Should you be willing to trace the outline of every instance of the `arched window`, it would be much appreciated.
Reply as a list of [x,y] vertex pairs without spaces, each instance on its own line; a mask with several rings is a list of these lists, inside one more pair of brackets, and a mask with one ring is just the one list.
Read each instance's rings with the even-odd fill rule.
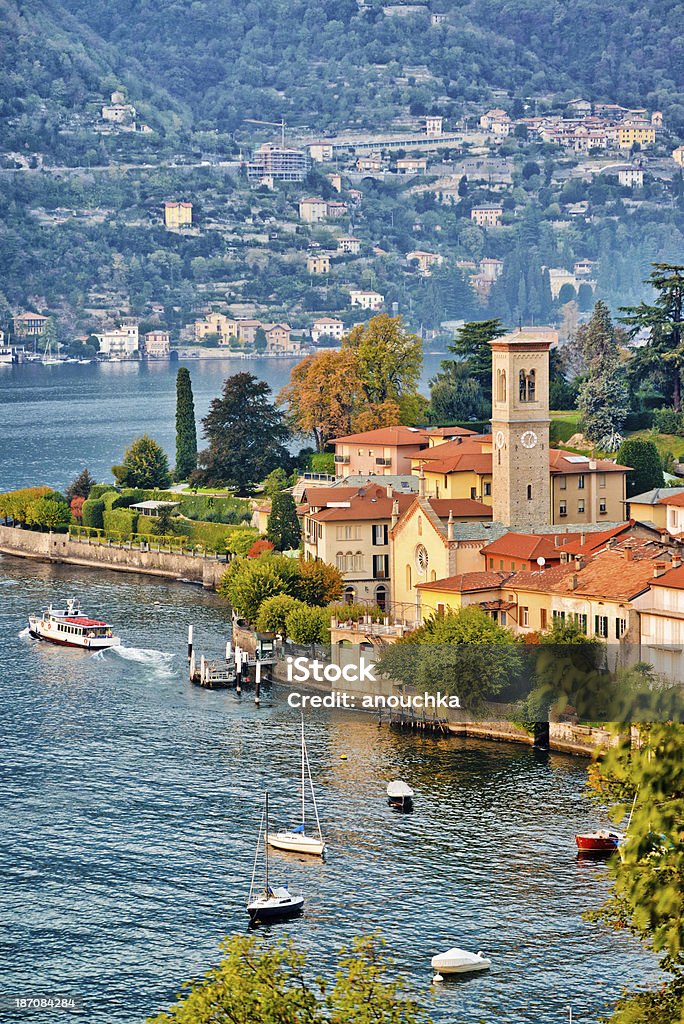
[[419,516],[417,520],[417,531],[419,536],[423,535],[422,534],[422,517]]
[[338,552],[336,556],[336,565],[338,569],[342,572],[344,572],[346,568],[346,559],[344,553]]
[[412,588],[412,573],[411,566],[407,564],[406,569],[406,589],[410,592]]
[[354,604],[356,597],[356,592],[355,587],[351,586],[345,586],[343,597],[346,604]]
[[531,370],[528,372],[524,370],[520,370],[519,375],[519,400],[524,403],[536,401],[536,370]]
[[532,500],[532,486],[528,484],[527,487],[527,500]]
[[526,401],[527,386],[526,385],[526,375],[525,370],[521,369],[519,372],[519,399],[522,403]]
[[353,562],[353,567],[355,571],[361,571],[363,568],[363,556],[362,552],[358,552],[354,555]]
[[378,585],[375,590],[375,601],[377,605],[383,612],[387,610],[387,588],[383,585]]
[[501,403],[506,403],[506,371],[501,369],[497,370],[497,401]]

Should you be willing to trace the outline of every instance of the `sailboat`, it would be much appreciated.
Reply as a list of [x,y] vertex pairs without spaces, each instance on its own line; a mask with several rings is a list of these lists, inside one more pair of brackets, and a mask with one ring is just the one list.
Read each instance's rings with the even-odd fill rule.
[[[267,923],[272,921],[281,920],[298,915],[303,909],[304,899],[303,895],[293,896],[286,886],[271,888],[269,877],[268,831],[269,815],[269,797],[266,791],[264,809],[261,821],[254,862],[247,907],[247,911],[253,923]],[[265,868],[265,884],[260,894],[255,896],[255,883],[259,853],[263,834],[264,840]]]
[[51,338],[48,338],[41,361],[43,365],[59,365],[62,361],[59,359],[52,356],[52,343]]
[[[302,716],[301,729],[301,823],[292,829],[268,834],[268,844],[277,849],[320,856],[324,856],[326,848],[322,835],[313,786],[310,767],[304,733],[304,721]],[[313,808],[316,820],[316,835],[307,835],[305,830],[306,816],[306,803],[307,775]]]

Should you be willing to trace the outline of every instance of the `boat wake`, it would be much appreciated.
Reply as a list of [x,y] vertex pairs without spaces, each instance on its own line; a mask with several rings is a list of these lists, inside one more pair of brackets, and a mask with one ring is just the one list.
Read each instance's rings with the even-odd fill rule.
[[173,675],[174,654],[153,649],[130,647],[119,645],[95,653],[92,657],[100,659],[107,658],[114,656],[153,670],[162,675]]
[[29,637],[29,628],[28,626],[23,629],[22,629],[18,635],[19,638],[24,639]]

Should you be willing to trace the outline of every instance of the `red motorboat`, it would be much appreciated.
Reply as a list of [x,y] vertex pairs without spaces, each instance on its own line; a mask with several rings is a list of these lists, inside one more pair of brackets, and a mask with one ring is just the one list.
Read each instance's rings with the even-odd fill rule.
[[581,853],[604,854],[608,854],[613,852],[617,849],[619,844],[624,838],[623,833],[613,830],[599,830],[589,833],[577,834],[575,838],[578,849]]

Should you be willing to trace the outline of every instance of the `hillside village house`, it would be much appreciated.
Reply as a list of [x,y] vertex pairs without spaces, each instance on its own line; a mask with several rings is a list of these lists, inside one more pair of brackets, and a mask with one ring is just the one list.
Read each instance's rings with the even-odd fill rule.
[[620,149],[629,149],[637,142],[642,148],[654,145],[656,140],[656,130],[654,126],[647,121],[637,120],[632,121],[626,121],[617,126],[617,144]]
[[170,334],[166,331],[157,330],[148,332],[144,335],[142,353],[149,358],[165,358],[169,356],[170,352]]
[[345,202],[332,200],[327,202],[326,211],[326,217],[329,219],[340,219],[345,217],[347,213],[347,205]]
[[23,338],[39,338],[42,334],[48,317],[37,313],[29,312],[24,312],[13,317],[13,329],[15,336]]
[[193,203],[184,201],[178,202],[168,201],[164,203],[164,222],[167,229],[180,229],[192,226],[192,221]]
[[[673,493],[660,498],[658,504],[664,506],[666,510],[666,520],[665,527],[669,535],[676,538],[684,539],[684,492],[680,491],[677,493]],[[632,499],[630,499],[630,507],[631,509]]]
[[[445,435],[438,429],[392,426],[345,436],[334,439],[336,475],[342,477],[359,474],[404,475],[410,474],[413,457],[430,446],[431,440],[443,440]],[[468,436],[474,433],[463,428],[447,428],[450,436]]]
[[316,162],[331,162],[333,159],[333,147],[332,143],[326,143],[318,142],[310,144],[308,148],[310,158]]
[[618,181],[621,186],[632,188],[642,188],[644,181],[644,172],[642,168],[635,167],[626,165],[613,169],[612,173],[617,173]]
[[339,253],[351,255],[357,255],[360,253],[361,245],[361,240],[354,236],[343,236],[337,239],[337,248]]
[[306,198],[299,201],[299,216],[301,220],[307,223],[315,223],[326,219],[327,215],[327,203],[324,199],[316,198]]
[[439,254],[416,250],[406,254],[406,259],[407,263],[416,265],[422,275],[429,276],[431,272],[432,267],[436,265],[439,266],[445,258]]
[[306,262],[307,273],[312,274],[329,274],[331,267],[331,257],[327,254],[308,254]]
[[139,334],[137,322],[124,321],[121,327],[113,328],[101,333],[95,333],[94,336],[98,339],[100,356],[104,356],[110,359],[128,359],[136,357],[139,353]]
[[[295,341],[291,336],[292,332],[289,325],[282,323],[262,324],[266,336],[267,344],[267,352],[275,354],[287,354],[298,353],[301,347],[299,341]],[[256,329],[254,334],[256,338]]]
[[414,174],[427,174],[427,158],[423,157],[404,157],[397,159],[396,164],[397,173],[401,175]]
[[677,146],[672,152],[672,158],[675,163],[680,167],[684,166],[684,146]]
[[496,205],[490,206],[484,206],[474,207],[471,211],[471,221],[481,227],[496,227],[502,225],[503,207]]
[[303,497],[306,503],[303,519],[303,546],[305,559],[320,559],[336,566],[342,573],[345,581],[344,600],[350,603],[359,599],[377,605],[383,609],[388,608],[390,593],[390,559],[389,532],[393,511],[406,508],[413,496],[394,492],[390,484],[386,487],[370,483],[359,487],[307,488]]
[[353,306],[358,306],[364,309],[376,311],[380,309],[384,302],[384,295],[374,291],[356,290],[351,290],[350,295],[350,304]]
[[229,339],[237,337],[237,321],[220,313],[212,312],[202,319],[195,321],[193,328],[194,338],[196,342],[200,343],[209,335],[218,335],[218,340],[220,345],[225,345],[229,344]]
[[442,136],[443,132],[443,117],[435,115],[428,115],[425,120],[426,134],[428,138],[436,138]]
[[318,344],[322,337],[331,337],[338,341],[342,339],[346,331],[343,321],[335,318],[327,317],[321,317],[315,320],[311,328],[311,338],[314,344]]
[[327,178],[331,185],[334,190],[339,193],[342,191],[342,178],[340,174],[336,172],[334,172],[327,175]]
[[[627,502],[627,515],[638,522],[652,525],[661,531],[668,531],[668,507],[664,499],[684,495],[684,487],[656,488],[629,498]],[[675,530],[672,535],[677,535]]]

